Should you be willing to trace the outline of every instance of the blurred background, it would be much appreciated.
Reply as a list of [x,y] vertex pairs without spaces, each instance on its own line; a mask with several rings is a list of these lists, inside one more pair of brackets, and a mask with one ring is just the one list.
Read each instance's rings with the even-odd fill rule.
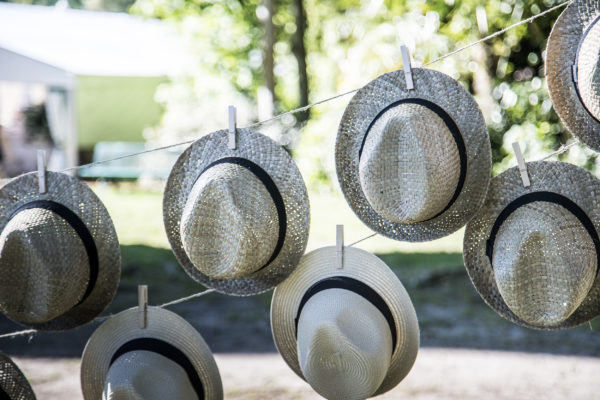
[[[58,170],[194,139],[227,126],[227,105],[236,105],[239,128],[359,87],[383,73],[402,68],[400,45],[408,45],[416,67],[562,2],[557,0],[85,0],[0,2],[0,177],[7,178],[36,169],[36,149],[47,150],[49,170]],[[375,236],[356,245],[379,255],[395,271],[410,293],[420,321],[422,349],[412,374],[385,398],[443,399],[534,399],[589,399],[600,390],[600,323],[598,319],[570,331],[538,332],[511,325],[488,308],[474,290],[462,264],[462,230],[441,240],[418,244],[402,243]],[[493,150],[494,176],[515,164],[511,143],[519,140],[526,160],[536,160],[573,141],[558,119],[549,100],[544,74],[545,43],[561,9],[429,66],[456,78],[476,97],[487,123]],[[171,166],[186,146],[180,146],[79,169],[75,173],[88,182],[110,211],[121,245],[123,272],[117,297],[105,314],[113,313],[135,305],[137,284],[149,284],[150,304],[157,304],[204,290],[181,270],[169,247],[162,223],[162,191]],[[285,366],[277,354],[269,331],[270,293],[243,299],[213,294],[171,308],[196,326],[217,356],[228,399],[309,399],[317,396]],[[283,144],[294,157],[307,183],[311,204],[310,249],[335,243],[335,224],[344,223],[347,244],[372,234],[347,207],[335,177],[334,142],[341,116],[350,94],[261,125],[258,130]],[[14,357],[30,379],[40,399],[81,398],[78,377],[79,357],[97,322],[71,331],[0,339],[0,349]],[[557,157],[600,174],[597,154],[578,143]],[[0,315],[0,333],[22,329]]]

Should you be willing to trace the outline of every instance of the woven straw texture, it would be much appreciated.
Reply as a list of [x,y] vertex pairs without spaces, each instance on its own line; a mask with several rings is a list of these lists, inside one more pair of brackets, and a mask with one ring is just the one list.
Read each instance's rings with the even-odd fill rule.
[[[12,180],[0,189],[0,309],[9,318],[23,325],[40,330],[61,330],[70,329],[86,323],[100,314],[111,302],[116,292],[120,276],[120,250],[115,230],[107,210],[88,186],[77,179],[61,173],[47,172],[47,193],[41,195],[38,190],[38,178],[36,173],[25,174]],[[68,222],[53,212],[39,208],[24,209],[10,218],[18,208],[35,200],[48,200],[61,204],[76,214],[90,232],[98,252],[98,277],[93,289],[87,298],[79,304],[87,288],[90,277],[90,265],[82,240]]]
[[107,373],[102,400],[129,400],[133,399],[154,400],[176,399],[181,400],[199,400],[197,395],[184,369],[180,365],[166,357],[150,351],[136,351],[122,355],[112,364]]
[[554,326],[566,320],[584,300],[594,280],[597,266],[597,260],[594,243],[582,224],[570,211],[559,205],[542,202],[535,202],[523,206],[511,214],[501,226],[494,247],[493,263],[496,282],[501,295],[508,306],[519,318],[533,325],[540,326]]
[[392,337],[389,326],[383,314],[370,302],[358,294],[344,289],[329,289],[318,293],[309,299],[303,309],[298,322],[298,354],[300,367],[304,377],[314,390],[329,400],[341,400],[364,399],[372,396],[386,377],[390,364],[393,348]]
[[6,355],[0,352],[0,388],[9,396],[7,400],[35,400],[36,398],[34,393],[29,383],[21,371],[11,359]]
[[241,166],[233,164],[219,164],[208,169],[197,181],[189,195],[182,215],[181,230],[182,243],[189,259],[204,274],[214,278],[225,279],[236,278],[252,274],[267,263],[277,243],[279,226],[276,207],[268,191],[256,175]]
[[[598,202],[600,194],[600,181],[583,169],[569,164],[558,162],[530,162],[527,166],[531,181],[531,187],[523,187],[518,168],[514,167],[492,179],[485,204],[467,226],[465,234],[463,253],[466,269],[476,289],[491,308],[511,322],[530,328],[547,330],[569,328],[586,322],[600,314],[600,279],[596,274],[596,255],[594,246],[589,235],[577,218],[561,206],[546,202],[533,202],[514,211],[502,224],[494,244],[493,269],[486,254],[486,243],[495,221],[508,204],[520,197],[529,193],[544,191],[558,194],[568,198],[580,207],[590,219],[597,231],[600,226],[600,210]],[[578,304],[577,308],[564,320],[565,315]],[[546,324],[563,320],[553,325]]]
[[[378,233],[397,240],[416,241],[431,240],[445,236],[464,226],[484,201],[491,172],[491,150],[487,129],[481,112],[472,96],[457,81],[442,73],[426,69],[414,68],[413,75],[415,90],[407,90],[403,71],[395,71],[379,77],[358,91],[347,107],[341,121],[336,142],[336,167],[339,183],[346,199],[352,209],[365,224]],[[377,213],[366,198],[360,179],[359,150],[368,126],[381,111],[394,102],[409,98],[416,98],[431,101],[443,109],[454,121],[459,129],[466,147],[466,176],[463,188],[454,203],[441,215],[420,222],[408,223],[394,222]],[[456,185],[452,187],[454,166],[452,154],[445,154],[444,159],[451,161],[446,167],[449,181],[434,189],[441,191],[437,194],[427,195],[423,198],[439,199],[439,203],[425,207],[428,211],[425,215],[431,214],[447,196],[448,192],[454,192]],[[415,139],[415,147],[407,142],[397,149],[404,155],[397,154],[395,164],[402,168],[405,163],[404,157],[420,160],[427,160],[417,154],[407,155],[403,151],[420,149],[439,151],[425,147],[434,143],[435,139],[423,143]],[[424,181],[417,177],[420,166],[412,164],[406,168],[414,176],[407,175],[403,185],[412,184],[417,180],[421,186]],[[412,126],[423,125],[420,119],[411,112]],[[432,124],[432,129],[417,128],[430,131],[440,122],[431,118],[426,124]],[[457,146],[453,142],[447,151],[452,153]],[[428,187],[433,190],[432,182],[427,182]],[[432,163],[430,168],[441,169]],[[387,179],[385,172],[379,179]],[[376,184],[381,187],[386,186],[384,182]],[[368,157],[364,148],[362,157]],[[437,132],[433,138],[440,138]],[[413,199],[419,203],[423,199]],[[397,182],[388,185],[395,186]],[[421,194],[423,189],[417,189]]]
[[581,99],[577,92],[577,88],[573,80],[572,67],[575,63],[577,51],[582,36],[591,23],[600,15],[600,3],[596,0],[579,0],[570,4],[559,17],[554,25],[547,44],[546,71],[549,94],[557,113],[569,131],[587,145],[595,150],[600,152],[600,124],[589,112],[595,113],[596,118],[600,119],[600,90],[597,70],[600,59],[598,51],[600,47],[600,30],[596,26],[588,33],[580,51],[578,66],[578,77]]
[[[221,380],[217,365],[209,348],[199,333],[186,321],[175,313],[156,307],[147,307],[147,327],[143,329],[139,327],[139,311],[136,307],[124,311],[109,319],[96,330],[87,343],[82,356],[81,369],[81,383],[84,400],[101,400],[111,358],[124,343],[137,338],[156,338],[164,341],[174,346],[184,353],[191,362],[200,377],[203,387],[206,400],[220,400],[224,397]],[[161,373],[164,379],[168,374],[162,374],[161,364],[155,366],[156,371]],[[178,382],[168,382],[169,387],[178,384]],[[130,374],[136,374],[136,371],[129,371]],[[176,398],[170,396],[164,398]]]
[[[376,291],[384,300],[391,311],[396,325],[397,337],[391,363],[384,380],[374,395],[382,394],[396,386],[409,372],[415,361],[419,346],[419,331],[416,313],[407,292],[396,276],[384,262],[374,255],[362,250],[350,247],[343,247],[343,269],[336,269],[336,247],[325,247],[313,251],[305,255],[292,275],[275,289],[271,305],[271,325],[275,344],[284,360],[297,375],[306,380],[302,373],[299,363],[294,321],[303,295],[313,284],[327,277],[342,276],[354,278],[364,283]],[[301,315],[305,315],[307,310],[303,310]],[[384,328],[389,332],[389,325]]]
[[[178,260],[188,274],[197,281],[222,293],[237,295],[253,295],[269,290],[285,279],[296,267],[306,247],[308,236],[310,214],[307,191],[301,175],[293,160],[282,147],[268,137],[250,130],[238,129],[236,150],[231,150],[227,148],[228,132],[224,130],[215,132],[196,141],[180,156],[172,170],[167,182],[163,203],[163,216],[168,238]],[[269,265],[249,275],[228,279],[219,279],[203,273],[190,259],[183,245],[181,222],[190,222],[191,218],[184,218],[184,211],[189,198],[193,198],[193,192],[198,176],[210,163],[226,157],[238,157],[252,161],[266,171],[275,184],[283,199],[287,219],[285,240],[278,255]],[[266,253],[272,254],[274,246],[269,247],[269,251],[263,250],[274,240],[271,236],[271,226],[278,226],[277,214],[273,214],[271,197],[264,204],[248,204],[254,201],[265,201],[264,193],[257,189],[255,178],[246,181],[243,188],[236,187],[247,175],[225,178],[226,184],[197,182],[196,191],[206,191],[201,197],[211,203],[209,211],[197,206],[187,205],[187,211],[191,210],[206,221],[195,221],[191,224],[211,231],[195,233],[202,236],[189,238],[188,249],[194,241],[202,253],[217,253],[213,254],[198,254],[200,260],[204,255],[215,264],[223,263],[226,267],[216,266],[202,268],[218,271],[230,269],[233,260],[252,260],[247,270],[254,270]],[[222,174],[239,173],[240,169],[216,170],[207,172],[215,176]],[[229,192],[237,198],[221,203],[215,201]],[[236,207],[242,203],[248,213],[238,219],[233,214],[244,210]],[[256,246],[261,250],[254,255],[248,248],[260,241],[266,242]],[[218,240],[227,237],[226,241],[214,247],[209,247]],[[236,221],[232,226],[226,225],[223,221]],[[199,244],[209,236],[208,244]],[[268,226],[259,226],[266,221]],[[198,261],[200,266],[207,262]],[[188,227],[183,227],[186,234]],[[194,234],[193,226],[190,232]]]
[[377,213],[390,221],[407,224],[423,221],[433,217],[442,211],[452,198],[459,180],[460,164],[458,150],[451,133],[443,120],[436,114],[425,106],[414,104],[401,104],[387,111],[375,122],[366,140],[359,166],[359,177],[362,188],[369,203]]

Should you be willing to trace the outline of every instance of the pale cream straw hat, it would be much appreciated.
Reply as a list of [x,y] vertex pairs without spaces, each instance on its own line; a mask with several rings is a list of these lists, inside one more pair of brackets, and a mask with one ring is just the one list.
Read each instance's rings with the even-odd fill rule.
[[363,250],[350,247],[343,247],[343,269],[336,268],[336,247],[325,247],[313,251],[305,255],[292,275],[274,290],[271,308],[271,325],[275,343],[282,357],[295,373],[305,380],[320,394],[329,399],[362,399],[381,394],[392,389],[408,374],[415,361],[419,345],[419,331],[417,317],[411,301],[403,285],[387,265],[377,257]]
[[355,213],[365,224],[378,233],[397,240],[416,241],[432,240],[452,233],[464,225],[481,205],[484,199],[491,174],[491,151],[488,133],[481,111],[473,98],[459,82],[440,72],[416,68],[412,70],[414,89],[407,90],[404,71],[396,71],[380,76],[358,91],[348,105],[340,123],[336,144],[336,166],[339,183],[346,199]]
[[96,330],[90,338],[83,352],[81,366],[81,383],[84,400],[119,400],[136,399],[219,400],[223,398],[223,391],[219,371],[210,349],[200,334],[185,320],[173,312],[157,307],[147,307],[147,324],[145,328],[140,327],[140,310],[136,307],[124,311],[109,319]]
[[600,224],[600,181],[584,169],[563,162],[531,162],[526,165],[532,182],[530,187],[524,188],[517,167],[512,168],[492,179],[486,200],[481,210],[467,225],[463,252],[466,269],[476,289],[491,308],[510,321],[526,327],[547,330],[574,327],[600,315],[600,280],[598,273],[600,250],[598,231]]
[[26,378],[18,367],[7,355],[0,353],[0,398],[6,400],[35,400],[36,398],[34,393],[29,383]]
[[59,330],[70,329],[89,322],[103,311],[111,302],[117,289],[120,277],[120,249],[115,230],[108,212],[98,198],[86,184],[73,177],[62,173],[46,172],[47,191],[40,194],[37,173],[29,173],[13,179],[0,189],[0,309],[7,317],[20,324],[40,330]]
[[178,159],[171,172],[166,186],[163,203],[164,222],[170,243],[177,258],[187,273],[198,282],[227,294],[240,295],[252,295],[271,289],[287,277],[297,265],[306,247],[309,227],[309,203],[306,188],[300,172],[289,154],[277,143],[262,134],[246,129],[238,129],[236,149],[228,149],[228,132],[224,130],[211,133],[193,143]]
[[546,53],[546,71],[549,94],[557,113],[569,131],[587,145],[595,150],[600,152],[600,2],[596,0],[578,0],[571,3],[558,18],[553,28],[548,41]]

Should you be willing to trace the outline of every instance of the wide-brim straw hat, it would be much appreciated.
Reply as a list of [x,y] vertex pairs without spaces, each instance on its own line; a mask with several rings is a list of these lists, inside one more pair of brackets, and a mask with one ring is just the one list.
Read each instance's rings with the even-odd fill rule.
[[23,373],[18,367],[7,355],[0,353],[0,398],[8,400],[35,400],[36,397],[29,383]]
[[568,5],[555,22],[548,41],[546,53],[546,72],[549,94],[556,112],[570,132],[588,146],[600,152],[600,92],[598,70],[600,45],[600,2],[593,0],[577,0]]
[[466,269],[476,289],[488,305],[503,317],[512,322],[529,328],[549,330],[574,327],[600,315],[600,280],[598,273],[600,250],[598,231],[600,224],[600,206],[597,199],[600,194],[600,181],[584,169],[563,162],[532,162],[526,164],[532,185],[524,188],[518,167],[511,168],[492,179],[485,204],[466,227],[463,254]]
[[[112,379],[119,380],[116,384],[122,390],[134,393],[138,390],[147,390],[148,386],[157,385],[155,389],[157,393],[163,393],[168,387],[178,391],[181,385],[193,387],[199,399],[212,400],[219,400],[223,398],[222,384],[217,365],[208,346],[200,334],[185,320],[173,312],[157,307],[147,307],[147,324],[145,328],[140,327],[140,310],[136,307],[124,311],[112,317],[100,326],[90,338],[83,352],[81,364],[81,384],[83,395],[86,400],[100,400],[109,383],[106,376],[110,374]],[[185,382],[180,381],[181,369],[185,372]],[[154,375],[155,382],[143,375]]]
[[[247,129],[237,129],[237,149],[228,149],[228,130],[216,131],[198,140],[182,153],[172,169],[166,185],[163,203],[163,216],[167,234],[174,253],[188,275],[197,281],[222,293],[236,295],[252,295],[271,289],[285,279],[296,267],[307,245],[310,216],[308,196],[302,176],[290,155],[276,142],[264,135]],[[231,272],[230,265],[236,265],[236,276]]]
[[46,193],[40,193],[37,173],[27,173],[11,180],[0,189],[0,309],[7,317],[20,324],[39,330],[65,330],[87,323],[97,316],[110,304],[117,290],[121,270],[120,249],[115,230],[106,208],[89,187],[78,179],[62,173],[46,172]]
[[[404,71],[391,72],[377,78],[358,91],[347,106],[341,121],[336,142],[336,167],[339,183],[346,199],[355,214],[368,226],[376,232],[396,240],[417,241],[431,240],[445,236],[461,228],[483,203],[491,173],[491,148],[487,129],[481,111],[473,98],[459,82],[440,72],[415,67],[412,71],[414,90],[407,90]],[[384,211],[404,213],[402,208],[410,208],[424,200],[423,213],[412,217],[393,218]]]
[[[340,296],[339,290],[347,291],[349,295],[360,295],[364,303],[369,303],[376,307],[386,320],[381,328],[390,332],[393,351],[389,367],[381,384],[371,396],[381,394],[395,387],[409,372],[415,361],[419,346],[419,329],[415,311],[408,294],[400,281],[387,265],[376,256],[363,250],[350,247],[343,247],[343,268],[337,269],[336,264],[337,253],[335,247],[324,247],[306,254],[293,274],[275,289],[271,306],[271,324],[274,340],[279,353],[294,372],[303,379],[308,381],[302,371],[299,361],[297,332],[304,328],[296,326],[300,317],[305,317],[303,309],[310,303],[311,296],[330,295],[334,304]],[[347,302],[348,312],[358,311],[363,308],[351,309],[353,302]],[[365,381],[371,371],[358,371]],[[364,322],[363,316],[356,314],[356,324]],[[325,316],[308,314],[307,318],[321,318]],[[339,342],[348,340],[340,336]],[[353,332],[345,332],[352,336]],[[343,329],[353,329],[347,326]],[[378,333],[373,332],[373,338]]]

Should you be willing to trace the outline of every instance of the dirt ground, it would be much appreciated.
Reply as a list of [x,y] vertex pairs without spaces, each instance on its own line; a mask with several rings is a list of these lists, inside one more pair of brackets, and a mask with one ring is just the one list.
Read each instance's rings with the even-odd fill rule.
[[[509,352],[434,348],[422,348],[412,371],[396,388],[377,398],[384,399],[440,400],[494,399],[498,400],[531,399],[555,400],[553,399],[588,400],[596,397],[600,390],[600,362],[599,358]],[[310,387],[290,370],[277,353],[260,354],[217,354],[216,358],[222,377],[226,399],[238,399],[307,400],[320,398]],[[79,359],[35,359],[18,357],[14,359],[30,380],[39,400],[82,399],[79,382]]]

